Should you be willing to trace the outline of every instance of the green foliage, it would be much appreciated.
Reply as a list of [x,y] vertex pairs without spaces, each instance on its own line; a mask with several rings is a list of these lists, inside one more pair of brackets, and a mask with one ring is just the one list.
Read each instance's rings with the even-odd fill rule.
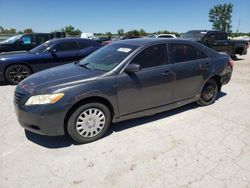
[[222,4],[216,5],[212,8],[209,11],[209,22],[211,22],[213,27],[213,29],[224,31],[231,33],[232,32],[231,27],[232,29],[231,21],[233,9],[233,4],[231,3],[227,4]]
[[81,30],[77,29],[76,29],[71,25],[67,26],[64,27],[66,28],[62,28],[61,31],[61,32],[65,32],[67,34],[65,35],[74,36],[80,36],[81,32]]
[[112,33],[110,32],[106,32],[106,36],[110,38],[112,37]]
[[24,29],[23,32],[24,33],[34,33],[32,29],[30,28],[26,28],[28,29]]
[[126,35],[130,37],[136,36],[140,36],[140,32],[137,30],[131,30],[127,32]]
[[230,35],[229,36],[233,38],[235,37],[242,36],[249,36],[250,38],[250,32],[248,33],[244,33],[241,32],[237,33],[230,33]]
[[123,36],[124,34],[124,29],[118,29],[117,33],[118,33],[119,36]]
[[144,29],[140,29],[139,31],[139,35],[142,36],[146,36],[147,34],[145,30]]
[[8,29],[6,29],[1,26],[0,27],[0,33],[3,34],[16,34],[16,32],[17,34],[16,29],[12,28]]
[[173,34],[177,36],[178,37],[180,37],[181,34],[177,32],[176,32],[165,30],[161,31],[158,31],[157,34]]

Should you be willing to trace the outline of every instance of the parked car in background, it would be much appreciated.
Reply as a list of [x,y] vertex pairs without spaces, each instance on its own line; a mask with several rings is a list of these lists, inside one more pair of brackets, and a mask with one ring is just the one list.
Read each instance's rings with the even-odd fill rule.
[[231,78],[233,62],[228,55],[221,54],[202,45],[193,41],[177,39],[145,39],[140,39],[122,40],[103,47],[79,62],[46,70],[35,74],[26,79],[16,87],[14,101],[16,114],[21,125],[27,130],[41,134],[53,136],[54,135],[62,135],[67,133],[76,141],[80,143],[85,143],[97,140],[103,136],[107,131],[111,122],[117,122],[133,118],[151,115],[187,104],[195,101],[202,106],[211,104],[215,102],[217,95],[221,90],[222,85],[227,84]]
[[147,38],[177,38],[176,35],[172,34],[152,34],[154,35],[149,35],[145,37]]
[[87,39],[96,40],[98,41],[99,39],[100,38],[93,35],[95,34],[91,33],[81,33],[81,38]]
[[192,39],[205,45],[219,52],[224,52],[230,55],[233,59],[236,58],[236,54],[240,55],[244,55],[247,54],[248,42],[244,40],[232,40],[228,38],[228,34],[226,32],[222,31],[216,31],[212,30],[208,31],[204,30],[192,30],[185,33],[181,36],[183,38]]
[[1,52],[20,51],[26,51],[30,50],[39,45],[51,39],[56,38],[63,38],[65,37],[65,33],[63,32],[59,32],[55,33],[40,33],[24,34],[11,37],[1,42],[0,43],[0,54]]
[[61,39],[53,39],[46,42],[27,52],[23,52],[9,53],[0,54],[0,82],[5,80],[12,84],[17,84],[31,74],[45,69],[79,60],[85,57],[101,47],[99,43],[95,41],[87,39],[75,38],[65,38]]
[[139,36],[129,36],[128,35],[120,37],[121,40],[131,39],[142,38]]

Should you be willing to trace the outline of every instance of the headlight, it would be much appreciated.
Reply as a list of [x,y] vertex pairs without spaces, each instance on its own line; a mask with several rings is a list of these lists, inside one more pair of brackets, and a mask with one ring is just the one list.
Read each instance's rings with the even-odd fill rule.
[[41,95],[37,95],[31,96],[25,104],[25,105],[29,106],[30,105],[36,105],[47,104],[51,104],[55,103],[59,100],[64,96],[64,93],[59,93],[55,94],[51,94]]

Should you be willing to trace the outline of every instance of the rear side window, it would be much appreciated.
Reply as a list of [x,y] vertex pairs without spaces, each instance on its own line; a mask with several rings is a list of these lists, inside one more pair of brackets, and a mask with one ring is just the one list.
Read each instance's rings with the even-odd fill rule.
[[89,46],[90,45],[85,42],[80,41],[79,44],[79,49],[81,49],[81,50],[86,48],[89,47]]
[[173,62],[176,63],[188,61],[190,61],[194,60],[207,58],[207,56],[202,52],[196,48],[192,46],[191,45],[178,43],[179,44],[172,44],[170,45],[170,49],[172,57]]
[[62,42],[64,43],[57,44],[55,47],[56,51],[60,52],[61,51],[67,51],[78,50],[77,43],[75,42]]
[[151,46],[147,48],[142,51],[133,59],[131,63],[133,63],[141,65],[142,68],[148,68],[162,65],[167,64],[167,51],[166,44],[161,44],[157,45]]
[[35,38],[36,36],[36,40],[37,44],[40,44],[45,42],[49,40],[49,38],[50,40],[49,35],[36,35]]
[[227,40],[227,34],[223,33],[217,33],[215,39],[216,40]]
[[27,45],[34,43],[34,36],[32,35],[25,35],[21,37],[22,44]]

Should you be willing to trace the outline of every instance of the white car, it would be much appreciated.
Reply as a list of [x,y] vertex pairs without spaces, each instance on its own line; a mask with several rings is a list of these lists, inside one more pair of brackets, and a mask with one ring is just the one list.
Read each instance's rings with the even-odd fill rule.
[[155,35],[149,35],[145,37],[147,38],[177,38],[176,35],[172,34],[153,34]]
[[99,38],[93,35],[95,34],[92,33],[82,33],[81,36],[81,38],[95,40],[99,40]]

